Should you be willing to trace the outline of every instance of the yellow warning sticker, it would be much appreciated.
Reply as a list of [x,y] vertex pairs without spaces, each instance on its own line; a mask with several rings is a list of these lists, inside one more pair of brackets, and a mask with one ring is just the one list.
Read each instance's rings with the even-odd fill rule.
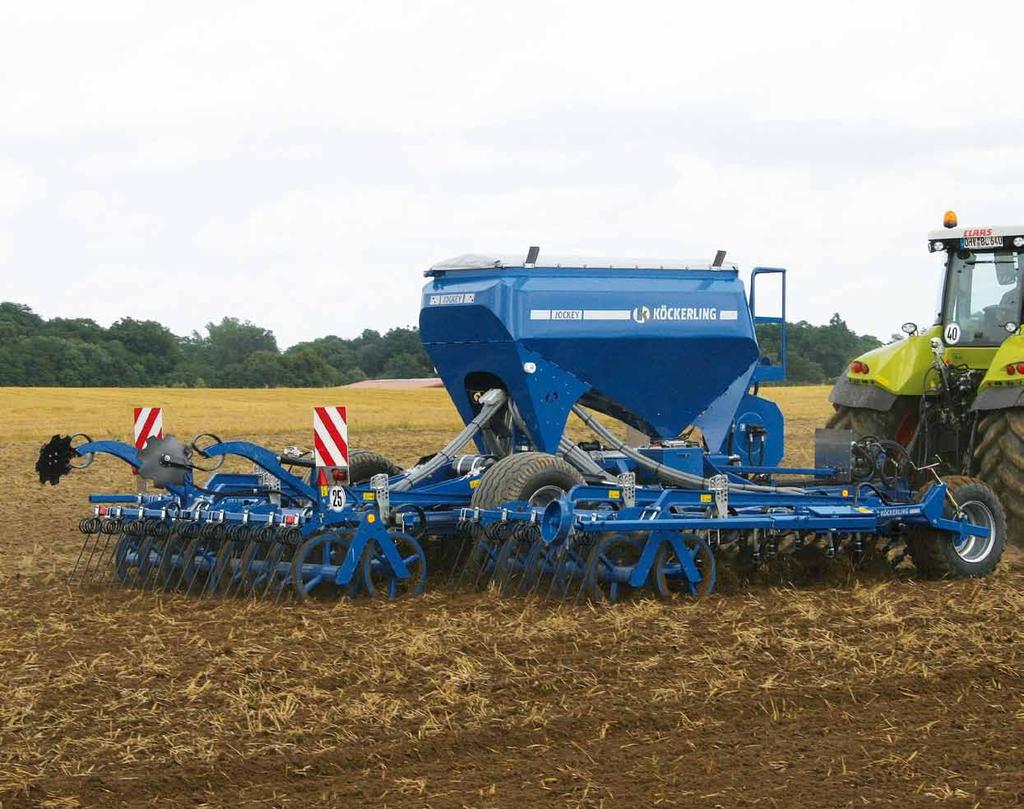
[[321,497],[325,497],[328,495],[329,487],[327,486],[320,486],[320,493]]
[[364,492],[362,495],[362,499],[365,501],[375,501],[375,492]]
[[619,499],[621,495],[619,490],[608,490],[608,497],[611,499]]
[[481,482],[481,479],[477,478],[478,479],[471,480],[469,483],[470,488],[473,489],[478,488]]
[[842,496],[845,497],[849,497],[849,490],[845,489],[843,489],[842,492]]
[[367,521],[370,525],[376,521],[376,515],[372,514],[368,514],[370,515],[367,515]]
[[712,494],[708,493],[700,493],[700,502],[705,503],[709,503],[713,502],[713,498]]

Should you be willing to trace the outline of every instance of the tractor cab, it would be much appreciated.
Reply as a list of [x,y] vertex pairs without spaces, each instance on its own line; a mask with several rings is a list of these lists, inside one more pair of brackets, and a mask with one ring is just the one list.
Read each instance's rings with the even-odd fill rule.
[[944,221],[945,229],[929,233],[929,250],[943,255],[945,266],[941,313],[942,338],[947,347],[996,347],[1003,343],[1007,336],[1016,332],[1021,322],[1023,296],[1021,286],[1024,279],[1024,226],[1002,227],[957,227],[956,215],[949,211]]

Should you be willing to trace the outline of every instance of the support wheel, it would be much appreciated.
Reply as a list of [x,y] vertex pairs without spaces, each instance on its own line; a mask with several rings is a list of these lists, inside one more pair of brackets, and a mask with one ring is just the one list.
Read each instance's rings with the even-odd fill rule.
[[1003,506],[1007,520],[1008,540],[1013,543],[1024,545],[1024,408],[1011,408],[984,413],[978,420],[977,442],[974,454],[974,467],[977,471],[977,476],[995,492]]
[[368,543],[363,559],[363,580],[368,594],[372,597],[381,596],[393,600],[403,596],[416,596],[422,594],[426,582],[427,568],[425,554],[419,542],[410,535],[402,533],[391,533],[391,537],[408,570],[408,577],[403,579],[396,576],[381,546],[374,540]]
[[645,543],[643,538],[617,533],[601,537],[591,550],[586,569],[585,582],[588,595],[594,603],[616,603],[631,596],[635,590],[627,581],[641,557]]
[[[966,578],[987,575],[995,568],[1003,552],[1006,538],[1006,517],[999,499],[990,487],[976,479],[963,476],[949,476],[942,479],[958,506],[959,511],[947,497],[944,513],[945,518],[956,520],[964,519],[971,523],[987,527],[990,532],[989,537],[955,536],[923,526],[916,527],[908,534],[907,545],[911,558],[920,575],[929,578]],[[935,484],[931,483],[921,489],[922,496]]]
[[679,595],[702,597],[710,595],[714,589],[717,574],[714,554],[708,542],[701,537],[691,534],[680,537],[690,558],[702,577],[699,582],[691,582],[685,573],[673,544],[666,539],[662,541],[655,557],[652,574],[656,594],[660,599],[667,600]]
[[[352,580],[347,584],[339,584],[337,576],[348,552],[350,544],[349,537],[335,533],[325,533],[309,538],[297,548],[291,561],[291,585],[298,601],[334,601],[344,596],[352,597],[356,593],[357,569],[353,568]],[[274,553],[268,552],[272,564]]]

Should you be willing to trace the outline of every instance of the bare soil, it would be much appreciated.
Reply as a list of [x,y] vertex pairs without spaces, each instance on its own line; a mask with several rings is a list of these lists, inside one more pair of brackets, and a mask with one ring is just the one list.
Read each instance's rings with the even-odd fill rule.
[[[44,490],[33,478],[34,453],[53,431],[42,417],[38,441],[0,430],[4,527],[0,545],[0,807],[138,806],[643,807],[656,805],[713,807],[1024,806],[1024,559],[1013,551],[996,574],[983,580],[929,583],[909,575],[842,568],[813,584],[733,587],[702,601],[638,602],[605,609],[435,591],[418,600],[395,603],[357,602],[313,607],[188,598],[112,588],[67,588],[63,579],[82,542],[76,528],[88,491],[127,488],[126,470],[110,460]],[[381,430],[370,445],[403,460],[438,443],[411,415],[406,433]],[[828,414],[824,396],[815,407],[795,411],[790,437],[805,451],[810,429]],[[301,441],[304,428],[291,425],[280,432],[253,432],[274,446]]]

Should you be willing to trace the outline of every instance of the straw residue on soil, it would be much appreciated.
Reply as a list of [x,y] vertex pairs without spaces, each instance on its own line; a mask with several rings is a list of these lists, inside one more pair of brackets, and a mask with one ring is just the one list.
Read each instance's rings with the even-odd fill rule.
[[[3,496],[9,518],[0,563],[0,806],[18,806],[624,806],[1013,806],[1024,800],[1024,569],[1017,554],[993,578],[961,582],[926,582],[886,575],[854,576],[841,586],[755,587],[697,602],[641,602],[610,609],[560,607],[548,603],[436,592],[405,603],[345,603],[317,608],[188,599],[114,589],[68,590],[61,580],[81,541],[74,528],[88,490],[126,486],[125,469],[102,462],[58,488],[43,490],[30,478],[34,447],[58,428],[47,423],[36,441],[0,430],[8,472]],[[406,461],[447,434],[417,414],[440,406],[424,391],[407,394],[407,434],[381,430],[369,444]],[[307,409],[275,430],[265,429],[265,412],[249,434],[277,444],[301,442]],[[800,443],[827,410],[820,395],[814,415],[801,410],[790,423]],[[164,418],[192,426],[185,401]],[[208,425],[236,436],[247,429],[241,409],[235,429]],[[205,406],[216,414],[216,393]]]

